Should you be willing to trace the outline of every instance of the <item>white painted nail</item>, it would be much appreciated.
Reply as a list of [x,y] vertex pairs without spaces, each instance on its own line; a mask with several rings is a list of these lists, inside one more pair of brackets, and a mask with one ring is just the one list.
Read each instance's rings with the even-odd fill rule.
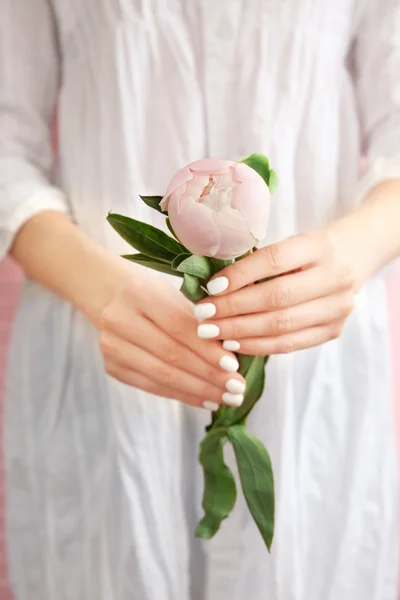
[[232,393],[235,394],[244,394],[246,388],[246,384],[236,379],[229,379],[226,383],[226,387],[227,391]]
[[243,394],[233,394],[229,392],[225,392],[222,397],[223,402],[228,405],[236,407],[240,406],[243,402],[244,398]]
[[210,303],[202,303],[204,304],[199,304],[194,306],[194,314],[196,318],[198,321],[202,321],[209,318],[214,316],[216,313],[216,307],[214,304]]
[[208,339],[218,337],[220,331],[219,327],[213,324],[203,324],[198,326],[197,331],[199,337],[204,339]]
[[231,356],[225,355],[220,359],[219,364],[221,368],[228,372],[234,372],[238,371],[239,367],[239,364],[237,360]]
[[208,290],[211,295],[215,295],[221,293],[227,289],[229,285],[229,281],[226,277],[222,276],[214,279],[208,282],[207,287]]
[[223,348],[226,350],[234,352],[238,351],[240,348],[240,344],[238,341],[232,340],[225,340],[223,343]]
[[203,403],[203,407],[207,410],[212,411],[214,412],[218,410],[220,406],[217,402],[211,401],[204,401]]

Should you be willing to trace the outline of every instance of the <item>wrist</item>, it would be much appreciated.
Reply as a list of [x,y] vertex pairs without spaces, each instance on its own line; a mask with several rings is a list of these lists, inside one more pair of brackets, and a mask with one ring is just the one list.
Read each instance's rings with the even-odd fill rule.
[[356,277],[360,285],[400,254],[400,180],[384,181],[372,189],[364,201],[358,208],[331,224],[328,228],[335,238],[335,243],[340,245],[341,250],[347,253],[351,260],[354,267]]
[[102,312],[121,286],[125,285],[139,270],[135,265],[111,253],[97,244],[83,233],[80,229],[62,214],[51,211],[43,211],[29,220],[20,230],[16,236],[10,253],[28,277],[38,282],[70,302],[88,317],[90,321],[99,327]]
[[76,288],[76,296],[73,301],[76,307],[83,312],[96,328],[100,328],[102,315],[104,311],[121,289],[134,277],[138,275],[138,269],[126,260],[116,256],[112,255],[107,251],[101,248],[96,248],[91,255],[87,263],[85,270],[86,272],[81,279],[81,285]]

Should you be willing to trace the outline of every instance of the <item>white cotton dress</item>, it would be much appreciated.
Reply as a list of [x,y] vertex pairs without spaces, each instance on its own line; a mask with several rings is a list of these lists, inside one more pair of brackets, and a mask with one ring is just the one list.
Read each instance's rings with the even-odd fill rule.
[[[16,600],[395,600],[397,587],[397,484],[384,277],[380,273],[363,287],[341,338],[313,349],[272,358],[268,364],[266,389],[249,424],[270,450],[276,475],[276,537],[269,555],[242,499],[212,542],[195,540],[194,527],[201,514],[202,473],[197,462],[198,445],[209,413],[127,387],[105,375],[95,329],[74,308],[33,281],[26,281],[13,332],[6,387],[7,530],[9,573]],[[159,225],[154,213],[139,201],[138,194],[162,194],[173,173],[188,162],[205,157],[235,159],[255,151],[268,154],[281,182],[274,200],[267,243],[326,224],[355,207],[377,181],[400,176],[400,0],[0,0],[0,254],[6,253],[16,231],[27,219],[47,208],[69,213],[84,232],[116,254],[127,249],[105,220],[110,209]],[[59,153],[55,166],[51,150],[51,123],[57,101]],[[360,156],[365,150],[368,171],[361,177]]]

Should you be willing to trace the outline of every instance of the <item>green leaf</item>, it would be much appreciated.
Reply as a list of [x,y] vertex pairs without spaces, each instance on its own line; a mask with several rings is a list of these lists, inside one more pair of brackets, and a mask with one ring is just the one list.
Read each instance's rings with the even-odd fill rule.
[[271,462],[268,452],[260,441],[252,435],[244,426],[237,425],[227,429],[227,434],[233,446],[237,462],[242,489],[249,509],[269,551],[272,544],[274,530],[274,480]]
[[164,262],[171,262],[176,256],[184,251],[184,247],[172,238],[162,231],[152,226],[130,218],[117,214],[109,214],[107,220],[125,241],[126,241],[139,252],[149,257],[158,259]]
[[271,169],[270,173],[268,186],[271,194],[272,194],[277,190],[278,186],[278,179],[277,175],[275,171]]
[[252,168],[262,177],[269,188],[270,192],[273,193],[276,191],[278,185],[278,181],[276,173],[270,166],[269,160],[265,155],[258,153],[254,153],[240,160],[240,162],[246,164]]
[[208,258],[203,256],[192,255],[184,260],[176,267],[177,271],[190,275],[192,275],[198,278],[203,281],[208,281],[211,276],[212,276],[213,272],[212,266]]
[[232,262],[232,260],[227,260],[216,258],[209,258],[210,261],[212,265],[214,272],[215,273],[219,272],[219,271],[233,263]]
[[264,155],[259,153],[254,153],[244,158],[239,162],[246,164],[257,172],[264,180],[268,186],[271,169],[268,158]]
[[[242,423],[251,411],[263,392],[265,381],[265,357],[259,356],[253,356],[249,365],[247,358],[244,364],[243,358],[239,372],[244,375],[246,382],[246,388],[244,400],[241,406],[236,408],[232,407],[226,408],[225,410],[217,420],[218,426],[229,426]],[[241,372],[244,366],[245,372]]]
[[163,197],[161,196],[141,196],[140,194],[140,197],[144,203],[150,207],[151,208],[163,214],[168,214],[160,208],[160,203]]
[[183,252],[174,258],[171,264],[171,267],[175,270],[177,270],[180,264],[186,259],[191,256],[191,254],[187,252]]
[[222,521],[229,516],[234,507],[236,500],[236,484],[232,473],[224,461],[223,450],[223,444],[226,438],[224,430],[219,430],[206,435],[201,442],[199,460],[203,468],[204,480],[204,490],[202,504],[205,514],[196,529],[196,535],[203,539],[210,539],[215,535],[220,527]]
[[254,357],[252,356],[241,354],[238,355],[239,365],[239,372],[245,377]]
[[183,277],[183,275],[172,269],[171,265],[165,262],[158,261],[142,254],[134,254],[132,255],[123,255],[122,257],[130,261],[135,263],[152,269],[160,272],[179,277]]
[[180,290],[188,299],[195,303],[208,295],[201,287],[200,281],[195,277],[191,275],[184,274],[184,281]]
[[166,219],[166,224],[170,232],[176,240],[180,243],[178,237],[174,231],[169,218]]

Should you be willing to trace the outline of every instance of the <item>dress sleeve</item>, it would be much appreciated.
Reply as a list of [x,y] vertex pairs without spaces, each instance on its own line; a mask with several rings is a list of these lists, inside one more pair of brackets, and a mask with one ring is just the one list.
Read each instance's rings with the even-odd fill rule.
[[53,165],[52,136],[51,128],[54,114],[59,83],[60,66],[54,20],[50,0],[0,0],[0,259],[6,254],[18,229],[29,219],[42,210],[54,210],[69,213],[68,203],[63,192],[51,184],[51,174]]
[[355,62],[356,72],[355,81],[359,107],[364,150],[367,161],[365,174],[358,184],[357,198],[360,202],[375,185],[387,179],[400,178],[400,0],[366,0],[361,3],[362,9],[358,23],[355,44]]

